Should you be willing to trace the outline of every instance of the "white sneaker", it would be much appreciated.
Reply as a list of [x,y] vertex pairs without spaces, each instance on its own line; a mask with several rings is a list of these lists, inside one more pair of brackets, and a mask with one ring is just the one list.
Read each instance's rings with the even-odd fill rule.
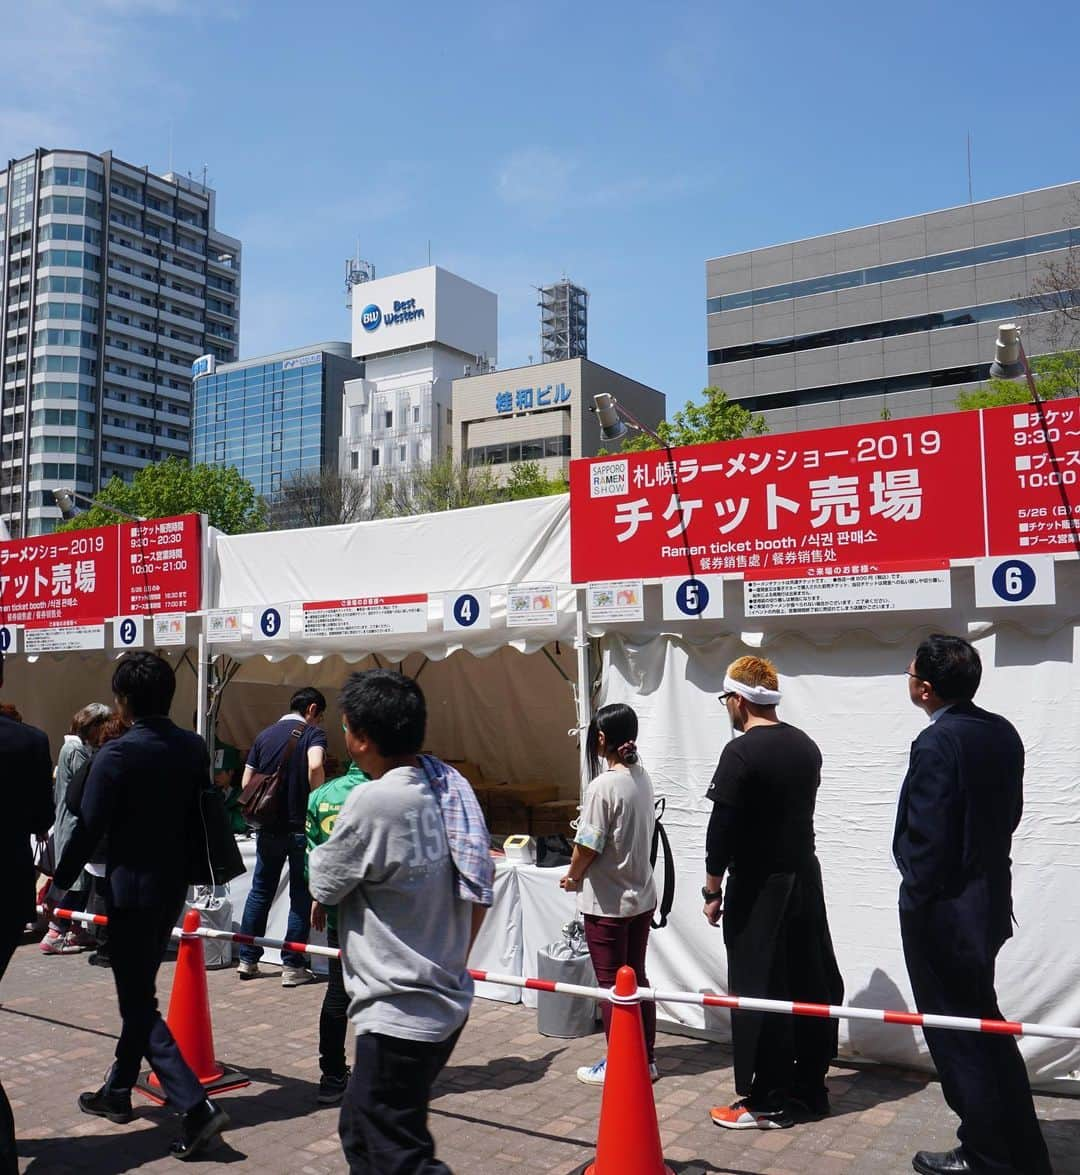
[[241,980],[248,980],[257,977],[259,974],[258,962],[248,962],[240,961],[237,970],[238,975]]
[[590,1066],[581,1066],[576,1071],[576,1076],[579,1081],[588,1085],[604,1085],[606,1069],[606,1057]]
[[281,983],[283,987],[294,987],[316,982],[316,976],[311,970],[305,967],[295,967],[283,966]]
[[657,1067],[655,1063],[649,1063],[649,1074],[651,1082],[654,1083],[658,1081],[660,1076]]

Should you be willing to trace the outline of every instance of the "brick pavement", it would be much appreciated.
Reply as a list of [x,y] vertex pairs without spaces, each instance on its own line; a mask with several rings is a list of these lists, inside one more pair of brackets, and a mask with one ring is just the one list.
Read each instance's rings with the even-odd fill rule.
[[[121,1127],[78,1113],[75,1100],[79,1090],[95,1088],[111,1059],[118,1019],[110,972],[88,967],[83,956],[44,957],[30,941],[18,950],[0,989],[0,1071],[15,1111],[22,1172],[109,1175],[132,1170],[175,1172],[179,1167],[163,1153],[173,1130],[168,1112],[138,1098],[136,1121]],[[724,1133],[707,1120],[709,1105],[734,1099],[729,1051],[722,1046],[660,1032],[657,1053],[662,1079],[654,1088],[666,1158],[676,1171],[742,1175],[844,1175],[851,1172],[891,1175],[909,1171],[914,1148],[946,1149],[954,1144],[954,1120],[942,1103],[939,1087],[924,1076],[878,1066],[838,1066],[830,1079],[835,1114],[828,1120],[784,1131]],[[532,1010],[480,1000],[435,1093],[431,1119],[440,1154],[457,1174],[567,1175],[592,1157],[601,1094],[575,1081],[574,1068],[601,1055],[602,1037],[565,1042],[538,1036]],[[272,1175],[335,1175],[345,1170],[336,1133],[336,1111],[315,1106],[317,1021],[322,985],[283,990],[272,967],[265,978],[241,984],[231,970],[208,973],[218,1057],[250,1073],[251,1087],[222,1097],[235,1126],[201,1165],[235,1164]],[[1080,1174],[1080,1103],[1065,1097],[1038,1097],[1037,1103],[1058,1175]],[[168,963],[160,973],[164,1005],[173,975]]]

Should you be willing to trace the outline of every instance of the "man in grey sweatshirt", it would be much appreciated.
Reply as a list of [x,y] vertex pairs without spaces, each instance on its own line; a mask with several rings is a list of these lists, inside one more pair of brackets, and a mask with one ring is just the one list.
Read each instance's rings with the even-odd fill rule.
[[371,781],[349,794],[329,840],[311,852],[308,883],[315,901],[336,906],[349,1011],[357,1036],[355,1064],[342,1104],[339,1132],[352,1175],[449,1175],[449,1167],[436,1159],[426,1117],[431,1086],[451,1054],[469,1013],[474,988],[465,962],[486,907],[462,898],[440,807],[419,756],[426,730],[426,704],[417,683],[390,670],[374,670],[350,676],[340,697],[347,751]]

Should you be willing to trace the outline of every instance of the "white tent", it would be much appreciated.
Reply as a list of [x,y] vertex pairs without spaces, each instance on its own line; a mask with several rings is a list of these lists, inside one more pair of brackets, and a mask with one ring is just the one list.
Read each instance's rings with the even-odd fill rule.
[[[569,498],[560,496],[428,515],[315,529],[216,538],[211,576],[213,608],[243,610],[242,640],[213,648],[243,663],[226,691],[219,731],[229,741],[245,747],[258,729],[285,711],[291,690],[313,684],[331,697],[350,671],[364,664],[401,664],[423,684],[430,706],[428,746],[445,757],[476,762],[490,782],[554,783],[562,796],[577,796],[579,784],[578,750],[566,731],[577,725],[574,592],[569,588]],[[431,596],[427,631],[361,637],[304,638],[300,602],[415,594]],[[524,629],[506,627],[505,587],[522,583],[554,583],[560,599],[557,623]],[[491,590],[491,628],[462,630],[443,629],[441,592]],[[272,642],[255,638],[259,607],[284,604],[292,616],[291,634]],[[329,722],[332,749],[343,755],[340,732]]]
[[[780,716],[810,733],[823,749],[824,767],[815,823],[833,937],[849,1003],[865,1007],[914,1009],[900,945],[897,914],[898,877],[890,850],[897,792],[907,765],[908,747],[926,719],[908,700],[905,671],[918,641],[931,630],[966,634],[977,644],[985,668],[979,703],[1011,717],[1028,749],[1024,817],[1014,841],[1014,900],[1018,929],[998,959],[998,991],[1003,1013],[1013,1019],[1071,1025],[1080,1024],[1080,915],[1074,897],[1080,876],[1080,686],[1077,620],[1080,615],[1080,562],[1057,563],[1057,606],[977,610],[970,568],[954,568],[951,611],[743,620],[741,584],[726,584],[725,620],[666,626],[668,635],[646,624],[605,634],[602,702],[623,701],[634,706],[641,721],[640,746],[658,793],[667,797],[667,821],[679,863],[678,891],[672,920],[650,942],[650,980],[658,986],[698,991],[726,981],[721,933],[704,922],[698,890],[704,875],[704,841],[710,806],[704,796],[722,746],[733,735],[718,699],[727,663],[758,648],[778,665],[783,693]],[[928,1064],[921,1031],[854,1021],[841,1029],[841,1049],[852,1054],[904,1064]],[[1069,1076],[1079,1067],[1080,1048],[1073,1042],[1027,1037],[1020,1043],[1033,1078],[1041,1082]],[[727,1031],[727,1014],[704,1017],[702,1009],[672,1004],[660,1013],[689,1026]]]

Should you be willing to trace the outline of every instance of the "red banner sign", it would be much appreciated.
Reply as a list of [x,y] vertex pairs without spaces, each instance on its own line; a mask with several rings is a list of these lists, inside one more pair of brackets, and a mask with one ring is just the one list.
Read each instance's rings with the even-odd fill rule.
[[198,611],[201,607],[201,544],[199,516],[186,516],[0,542],[0,624],[34,627],[75,625],[97,622],[116,615]]
[[870,573],[998,554],[1071,549],[1059,484],[1075,486],[1080,468],[1080,401],[1070,400],[1047,406],[1048,433],[1060,466],[1055,475],[1036,412],[1012,407],[761,437],[675,449],[670,456],[662,450],[575,461],[571,465],[571,563],[574,582],[721,572],[749,577]]

